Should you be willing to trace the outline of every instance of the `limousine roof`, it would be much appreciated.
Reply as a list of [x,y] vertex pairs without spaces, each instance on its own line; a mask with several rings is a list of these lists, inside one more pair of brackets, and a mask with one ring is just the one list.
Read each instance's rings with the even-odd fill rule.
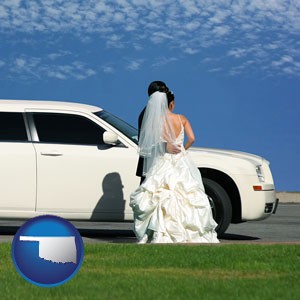
[[96,112],[102,110],[102,109],[96,106],[80,103],[71,102],[51,101],[46,101],[24,100],[14,100],[0,99],[0,111],[23,112],[27,109],[57,109],[77,111],[86,112]]

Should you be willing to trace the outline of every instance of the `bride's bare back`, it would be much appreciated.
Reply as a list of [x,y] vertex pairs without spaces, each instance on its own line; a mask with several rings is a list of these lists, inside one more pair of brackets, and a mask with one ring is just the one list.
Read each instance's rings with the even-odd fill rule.
[[174,133],[177,138],[181,131],[181,124],[184,128],[185,134],[186,134],[187,140],[186,144],[184,146],[185,149],[187,149],[194,143],[195,139],[194,135],[193,130],[188,120],[185,116],[177,114],[171,113],[170,114],[170,118],[174,129]]

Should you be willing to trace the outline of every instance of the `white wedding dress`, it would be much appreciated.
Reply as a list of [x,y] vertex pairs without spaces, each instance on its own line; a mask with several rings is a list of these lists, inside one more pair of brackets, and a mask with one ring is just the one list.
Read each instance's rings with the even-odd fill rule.
[[208,198],[204,191],[201,175],[199,171],[188,155],[183,146],[184,136],[184,129],[181,123],[181,131],[176,140],[176,144],[180,145],[182,151],[176,155],[166,153],[157,159],[155,164],[150,169],[144,182],[131,194],[130,203],[134,213],[134,231],[140,243],[218,243],[217,234],[215,231],[217,225],[213,218]]

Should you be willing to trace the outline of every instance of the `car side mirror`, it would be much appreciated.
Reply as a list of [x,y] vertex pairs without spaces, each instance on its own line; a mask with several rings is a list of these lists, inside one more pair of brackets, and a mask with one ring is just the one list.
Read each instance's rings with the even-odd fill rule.
[[118,140],[118,135],[110,131],[105,131],[103,134],[103,141],[104,143],[109,145],[113,145],[117,144]]

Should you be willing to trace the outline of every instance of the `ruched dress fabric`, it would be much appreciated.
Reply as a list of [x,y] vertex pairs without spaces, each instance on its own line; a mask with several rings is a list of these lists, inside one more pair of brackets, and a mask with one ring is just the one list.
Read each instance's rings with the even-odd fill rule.
[[164,156],[159,157],[149,171],[143,183],[131,194],[130,203],[134,213],[134,231],[139,243],[218,243],[217,234],[215,231],[217,224],[212,217],[212,213],[208,198],[205,193],[200,172],[190,158],[188,152],[183,148],[184,134],[184,129],[181,124],[181,131],[176,140],[176,144],[180,145],[182,151],[177,155],[165,153]]

